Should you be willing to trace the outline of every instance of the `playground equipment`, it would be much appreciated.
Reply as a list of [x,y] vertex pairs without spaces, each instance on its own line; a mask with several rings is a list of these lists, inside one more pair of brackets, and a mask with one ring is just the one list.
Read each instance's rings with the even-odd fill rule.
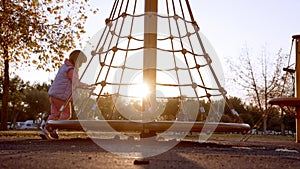
[[293,108],[295,108],[295,112],[296,112],[295,116],[296,124],[296,143],[299,143],[300,141],[300,65],[299,67],[300,63],[300,35],[295,35],[293,36],[292,37],[293,41],[295,41],[296,45],[296,66],[295,70],[289,69],[289,67],[284,70],[289,71],[292,73],[296,73],[295,84],[296,91],[295,92],[295,97],[278,98],[274,98],[269,100],[269,103],[273,105],[278,105],[284,111],[289,114],[294,112]]
[[[226,92],[222,85],[223,80],[221,67],[216,57],[212,47],[201,33],[192,13],[191,7],[188,0],[169,1],[147,0],[142,1],[116,0],[111,11],[109,18],[105,20],[106,26],[93,37],[84,50],[88,58],[86,63],[79,68],[80,83],[74,84],[73,91],[74,108],[78,116],[78,120],[49,120],[46,125],[47,130],[52,131],[56,129],[83,130],[87,131],[91,130],[113,132],[139,132],[141,138],[148,138],[164,132],[240,132],[245,133],[250,129],[249,125],[244,123],[226,97]],[[234,123],[228,123],[220,122],[224,109],[225,102],[231,110]],[[81,82],[96,87],[92,90],[86,90],[79,87]],[[139,11],[140,6],[144,6],[144,11]]]

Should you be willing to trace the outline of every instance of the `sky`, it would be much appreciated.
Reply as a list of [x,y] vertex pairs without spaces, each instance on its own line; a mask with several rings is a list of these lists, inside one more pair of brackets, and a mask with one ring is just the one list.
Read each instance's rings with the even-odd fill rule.
[[[230,56],[239,55],[240,51],[244,44],[247,44],[252,49],[259,50],[264,46],[269,46],[271,50],[277,50],[276,52],[281,48],[286,52],[290,51],[291,36],[295,34],[300,34],[300,11],[299,13],[300,4],[300,0],[218,0],[190,0],[191,7],[196,21],[200,27],[200,31],[208,38],[221,58]],[[104,19],[109,16],[113,1],[106,1],[92,0],[93,5],[98,7],[100,10],[99,14],[90,17],[86,24],[88,34],[91,35],[97,31],[94,30],[100,29],[104,27]]]
[[[238,57],[241,53],[242,48],[246,45],[253,53],[260,53],[264,46],[270,53],[277,53],[281,48],[283,53],[289,53],[292,39],[292,35],[300,34],[300,0],[190,0],[190,3],[194,17],[198,24],[201,31],[211,43],[218,55],[226,72],[227,66],[225,60],[229,58],[234,59]],[[108,17],[114,1],[112,0],[90,0],[89,2],[95,7],[100,8],[98,14],[89,16],[86,25],[87,34],[84,36],[92,36],[99,30],[105,27],[104,19]],[[37,82],[39,81],[44,82],[54,78],[55,73],[47,74],[35,71],[32,71],[26,74],[24,72],[21,76],[26,81]]]

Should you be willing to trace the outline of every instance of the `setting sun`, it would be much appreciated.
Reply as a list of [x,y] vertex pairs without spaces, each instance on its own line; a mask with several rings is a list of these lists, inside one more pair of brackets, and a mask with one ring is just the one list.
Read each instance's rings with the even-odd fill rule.
[[147,96],[150,92],[148,85],[144,83],[142,83],[140,84],[134,85],[130,87],[128,93],[129,91],[129,95],[134,97],[143,98],[147,97]]

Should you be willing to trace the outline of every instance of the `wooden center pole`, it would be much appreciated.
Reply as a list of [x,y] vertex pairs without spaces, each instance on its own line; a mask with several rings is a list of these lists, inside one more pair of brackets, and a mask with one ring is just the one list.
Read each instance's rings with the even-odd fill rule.
[[[147,85],[150,91],[148,92],[151,94],[151,98],[156,98],[156,65],[157,49],[156,51],[157,45],[157,16],[155,15],[150,15],[153,14],[157,14],[158,6],[158,0],[145,0],[145,10],[144,31],[144,43],[143,64],[143,83]],[[143,101],[143,108],[145,111],[145,105],[150,104],[145,102],[149,102],[147,98],[146,97]]]
[[[296,89],[296,98],[300,98],[300,35],[295,35],[291,37],[296,41],[296,81],[295,85]],[[296,114],[295,118],[296,122],[296,143],[300,143],[300,105],[298,106],[296,106]]]

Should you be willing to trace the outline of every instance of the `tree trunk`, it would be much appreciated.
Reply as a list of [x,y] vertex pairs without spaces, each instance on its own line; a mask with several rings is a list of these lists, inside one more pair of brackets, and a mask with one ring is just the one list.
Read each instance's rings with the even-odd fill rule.
[[263,133],[266,134],[267,134],[267,122],[268,118],[266,114],[265,114],[263,118]]
[[12,123],[11,123],[13,127],[13,131],[14,130],[16,129],[16,125],[18,114],[19,116],[19,111],[15,110],[13,110]]
[[3,90],[2,106],[1,119],[1,123],[0,130],[7,130],[7,123],[8,113],[7,115],[8,110],[9,92],[9,60],[8,53],[7,49],[4,49],[4,73]]
[[281,121],[280,119],[281,125],[281,135],[285,136],[285,126],[283,118],[283,110],[281,110],[281,116],[280,114]]
[[285,126],[283,122],[281,122],[281,135],[285,136]]

